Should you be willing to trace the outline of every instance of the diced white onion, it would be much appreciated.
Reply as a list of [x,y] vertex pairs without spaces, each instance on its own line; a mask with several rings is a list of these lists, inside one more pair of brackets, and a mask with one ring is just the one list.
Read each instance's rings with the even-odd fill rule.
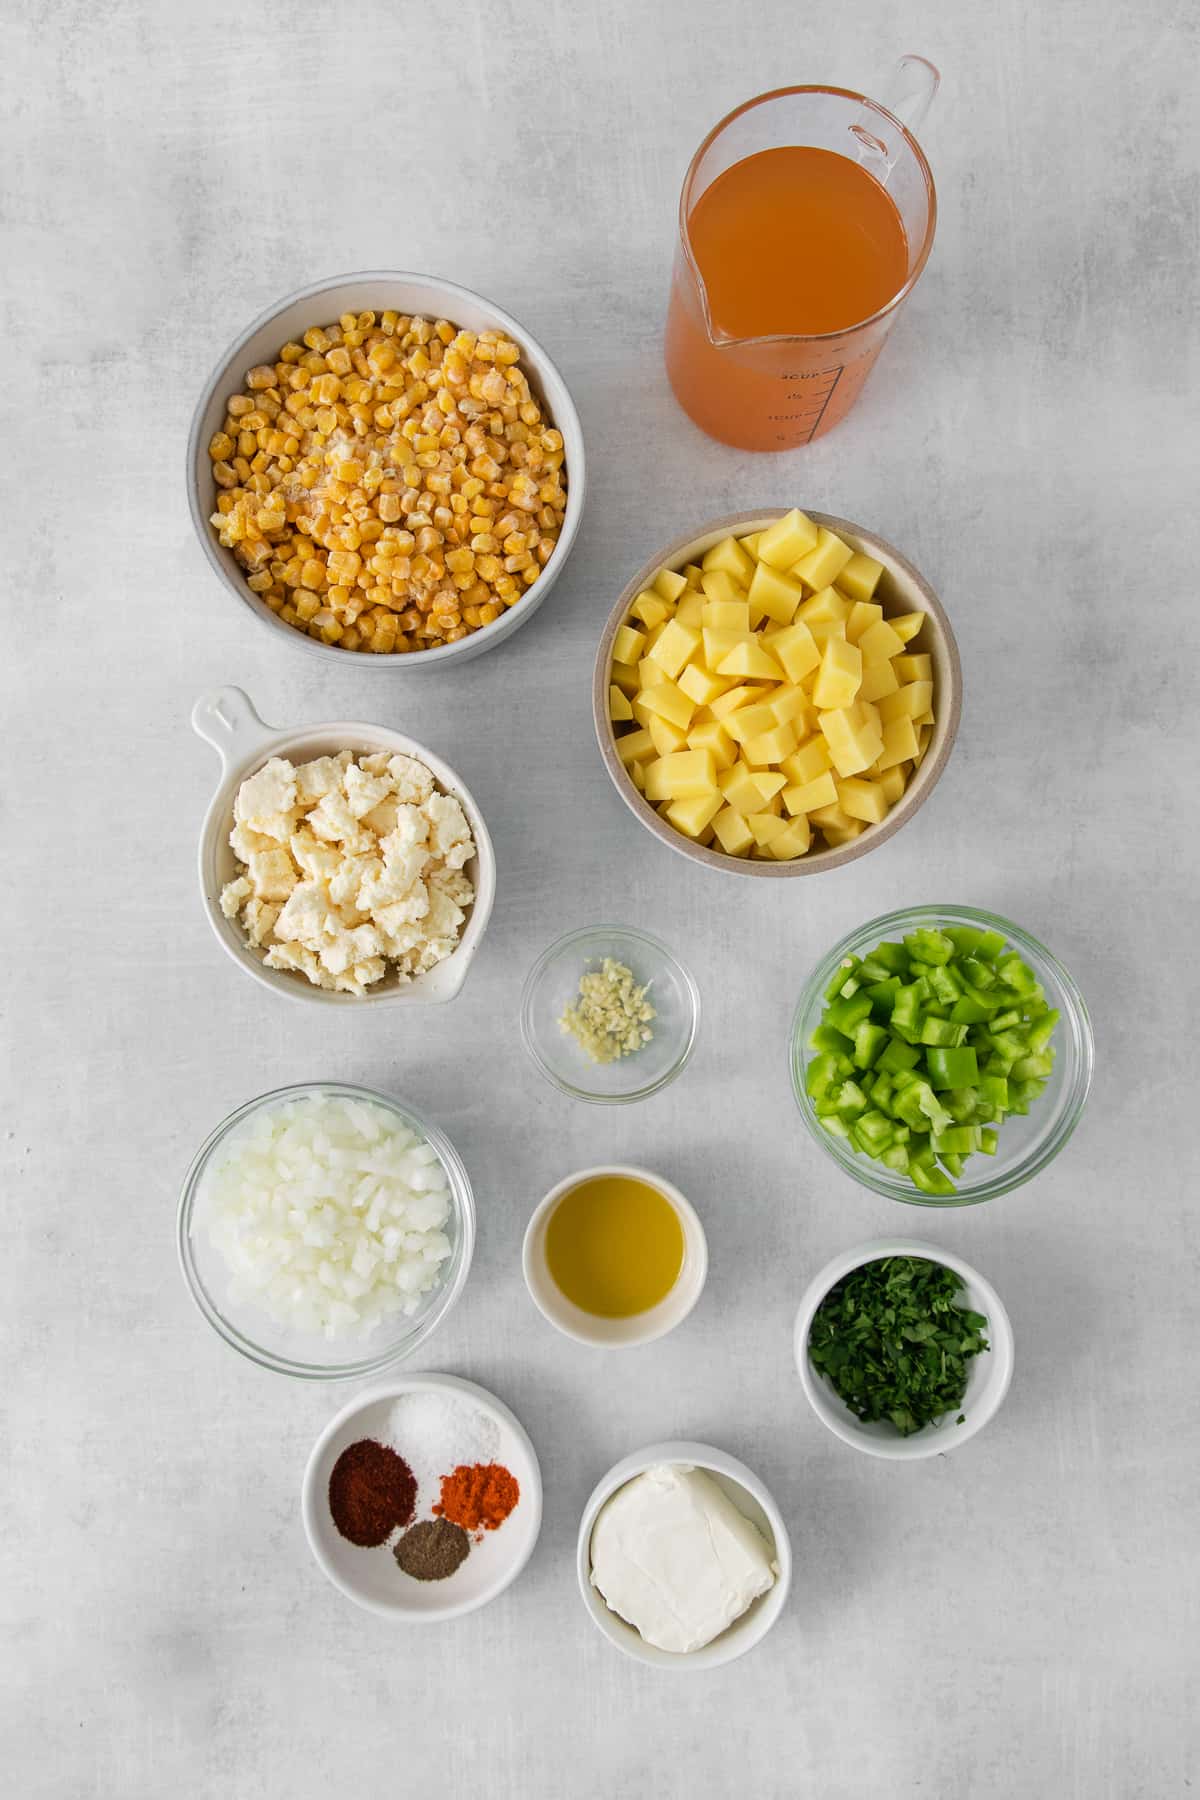
[[452,1209],[447,1174],[435,1151],[386,1109],[370,1102],[309,1094],[257,1112],[223,1144],[206,1173],[192,1229],[202,1228],[231,1271],[231,1298],[254,1302],[280,1324],[332,1338],[370,1333],[387,1316],[416,1313],[423,1296],[439,1284],[452,1247],[444,1229]]

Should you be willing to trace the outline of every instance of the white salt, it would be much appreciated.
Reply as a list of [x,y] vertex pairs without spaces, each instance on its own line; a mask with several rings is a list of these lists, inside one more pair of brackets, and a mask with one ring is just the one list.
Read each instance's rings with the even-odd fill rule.
[[385,1440],[408,1464],[417,1482],[417,1516],[428,1517],[440,1499],[441,1478],[461,1465],[488,1464],[499,1459],[500,1433],[496,1423],[465,1400],[438,1390],[416,1390],[397,1399],[389,1410]]

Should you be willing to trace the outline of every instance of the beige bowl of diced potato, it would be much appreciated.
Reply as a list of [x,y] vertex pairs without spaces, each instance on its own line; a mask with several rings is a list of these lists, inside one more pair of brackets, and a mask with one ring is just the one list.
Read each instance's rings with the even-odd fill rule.
[[[610,615],[597,651],[593,683],[594,722],[603,759],[617,790],[636,817],[667,846],[710,868],[751,876],[792,877],[840,867],[883,844],[908,821],[929,796],[948,760],[960,721],[962,678],[957,646],[946,612],[929,582],[888,542],[849,520],[813,511],[800,515],[777,509],[726,516],[660,550],[628,583]],[[819,547],[779,573],[801,584],[808,604],[835,590],[836,580],[822,561],[827,548],[835,564],[848,546],[863,599],[841,594],[860,634],[893,620],[904,640],[896,650],[886,629],[866,641],[878,657],[857,656],[858,681],[878,697],[863,708],[847,701],[833,721],[813,703],[813,683],[825,667],[826,621],[814,622],[820,666],[803,667],[812,655],[804,632],[782,674],[748,645],[741,673],[710,671],[703,621],[683,626],[651,670],[616,660],[614,650],[650,653],[695,585],[700,564],[727,542],[749,543],[752,568],[757,538],[797,516],[820,532]],[[721,701],[766,727],[747,740],[728,738]],[[671,682],[670,706],[650,717],[641,684],[648,672],[656,686]],[[832,656],[826,693],[851,675],[842,673],[842,653]],[[717,594],[745,596],[734,570],[732,587],[709,583]],[[757,623],[767,631],[792,629],[769,614]],[[686,661],[675,677],[666,674],[681,653]],[[882,732],[888,744],[870,757]],[[808,796],[822,803],[804,811]],[[739,632],[728,633],[735,652]]]

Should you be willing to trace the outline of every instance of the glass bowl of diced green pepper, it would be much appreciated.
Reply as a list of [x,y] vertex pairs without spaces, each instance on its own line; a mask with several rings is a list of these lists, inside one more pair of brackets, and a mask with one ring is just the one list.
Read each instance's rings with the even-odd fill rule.
[[1056,1157],[1079,1121],[1093,1076],[1094,1043],[1086,1005],[1071,976],[1046,947],[1015,923],[967,906],[926,906],[897,911],[869,921],[842,940],[813,972],[796,1011],[790,1048],[794,1092],[811,1134],[851,1176],[879,1193],[914,1204],[952,1206],[986,1201],[1031,1179]]

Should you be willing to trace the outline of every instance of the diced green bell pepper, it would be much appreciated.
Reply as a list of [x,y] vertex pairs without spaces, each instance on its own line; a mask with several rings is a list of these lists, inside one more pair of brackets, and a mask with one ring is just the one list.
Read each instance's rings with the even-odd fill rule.
[[936,1089],[962,1089],[974,1086],[979,1078],[976,1050],[970,1046],[956,1047],[931,1047],[926,1053],[926,1062],[932,1086]]

